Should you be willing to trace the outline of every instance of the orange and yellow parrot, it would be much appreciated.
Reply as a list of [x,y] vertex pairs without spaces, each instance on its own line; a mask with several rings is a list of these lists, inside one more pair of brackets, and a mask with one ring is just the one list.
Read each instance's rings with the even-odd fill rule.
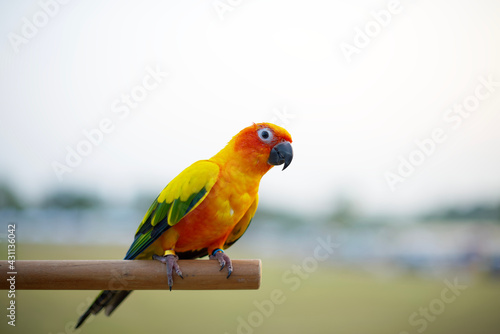
[[[275,165],[284,165],[283,171],[291,163],[293,156],[291,135],[283,128],[270,123],[252,124],[238,133],[223,149],[210,159],[196,162],[184,170],[166,186],[149,208],[135,234],[135,238],[124,259],[128,260],[139,259],[160,261],[166,265],[168,283],[171,290],[173,283],[173,271],[182,278],[182,272],[177,263],[178,259],[192,259],[209,255],[210,259],[218,260],[221,270],[226,267],[230,276],[233,270],[231,260],[224,251],[239,239],[247,229],[257,209],[259,184],[263,175]],[[86,312],[79,319],[76,328],[80,327],[90,314],[96,314],[104,308],[106,315],[110,315],[131,291],[118,291],[104,290],[96,299]]]

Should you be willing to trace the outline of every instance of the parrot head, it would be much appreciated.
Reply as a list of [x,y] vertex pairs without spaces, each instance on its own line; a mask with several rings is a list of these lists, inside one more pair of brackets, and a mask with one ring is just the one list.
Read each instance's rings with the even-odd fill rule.
[[293,152],[291,144],[292,140],[288,131],[281,127],[270,123],[256,123],[242,130],[231,140],[230,144],[232,144],[234,152],[245,161],[247,167],[258,171],[262,174],[266,172],[275,165],[284,165],[283,170],[289,166],[293,157]]

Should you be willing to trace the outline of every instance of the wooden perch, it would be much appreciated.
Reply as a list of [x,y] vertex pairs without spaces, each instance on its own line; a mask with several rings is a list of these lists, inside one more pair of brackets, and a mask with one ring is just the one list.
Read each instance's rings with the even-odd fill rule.
[[[169,290],[165,265],[157,261],[137,260],[20,260],[15,262],[15,269],[10,271],[8,261],[0,261],[0,289],[9,289],[12,280],[7,282],[10,277],[15,276],[15,290],[23,289],[38,290]],[[234,270],[231,276],[227,279],[227,270],[218,271],[220,267],[218,261],[204,260],[179,260],[179,265],[183,273],[184,280],[174,273],[173,290],[225,290],[258,289],[261,281],[261,260],[232,260]]]

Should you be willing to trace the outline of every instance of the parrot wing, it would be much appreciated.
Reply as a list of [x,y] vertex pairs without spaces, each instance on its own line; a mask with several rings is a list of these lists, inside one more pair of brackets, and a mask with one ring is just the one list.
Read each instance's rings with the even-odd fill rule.
[[130,247],[125,257],[127,261],[135,258],[148,247],[167,230],[178,222],[198,206],[206,197],[217,180],[219,173],[219,166],[215,163],[206,160],[202,160],[195,163],[188,167],[168,184],[152,204],[143,219],[136,233],[134,241]]
[[226,240],[224,245],[224,249],[228,248],[233,244],[244,234],[248,227],[257,209],[258,203],[258,194],[254,201],[244,215],[240,220],[235,226],[233,230]]

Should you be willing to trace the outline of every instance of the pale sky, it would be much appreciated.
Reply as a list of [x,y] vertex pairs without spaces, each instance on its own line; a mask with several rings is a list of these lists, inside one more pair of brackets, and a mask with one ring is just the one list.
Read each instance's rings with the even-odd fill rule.
[[[287,128],[293,137],[294,159],[287,171],[275,167],[261,182],[261,205],[312,213],[327,212],[338,194],[347,194],[367,213],[412,213],[443,205],[500,201],[500,2],[496,1],[245,1],[69,1],[66,5],[51,0],[40,1],[5,2],[0,5],[0,143],[1,161],[0,179],[6,180],[30,200],[58,187],[82,189],[116,201],[129,200],[139,192],[158,193],[177,174],[194,161],[211,157],[236,133],[253,122],[272,121]],[[58,177],[53,168],[54,161],[73,170]],[[74,157],[67,164],[68,150],[81,151],[81,161]],[[386,179],[387,173],[392,173],[393,190]],[[101,127],[102,136],[92,130]],[[83,132],[88,131],[95,144]]]

